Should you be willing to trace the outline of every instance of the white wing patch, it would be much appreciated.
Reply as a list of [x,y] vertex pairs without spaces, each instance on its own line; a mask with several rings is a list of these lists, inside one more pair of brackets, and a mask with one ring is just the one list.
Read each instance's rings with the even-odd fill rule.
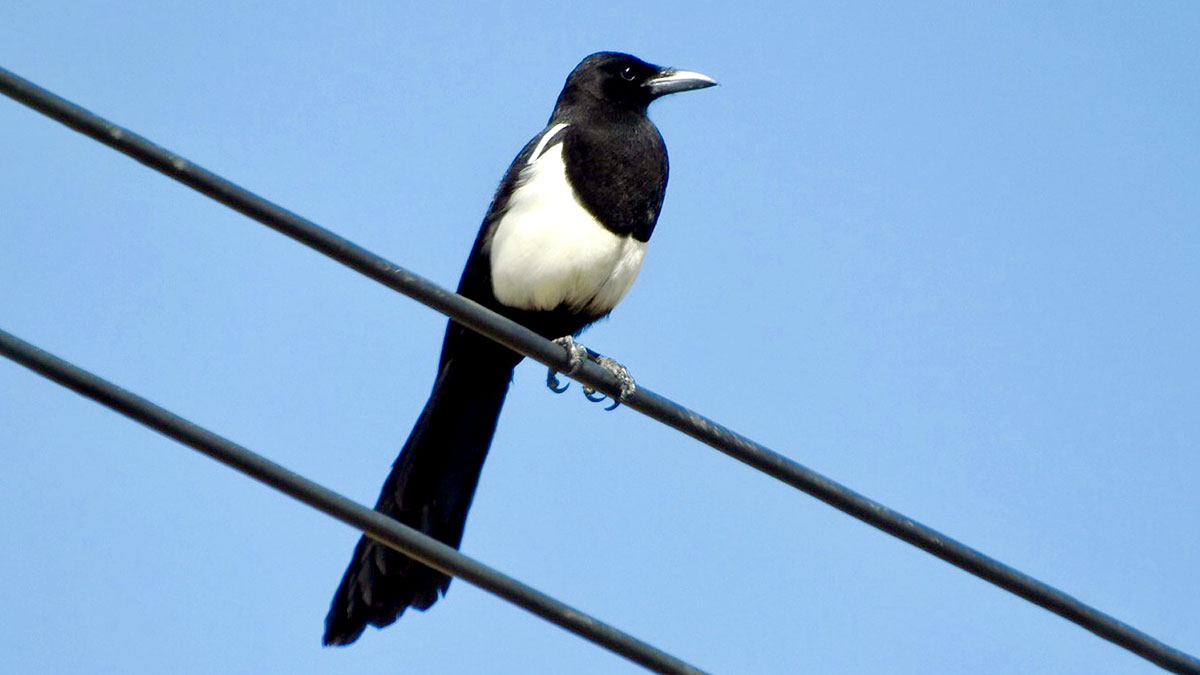
[[503,304],[521,309],[546,311],[565,306],[573,310],[599,314],[608,312],[626,295],[640,271],[647,244],[628,236],[619,236],[604,228],[578,201],[567,180],[562,141],[544,147],[565,124],[558,124],[546,131],[521,173],[519,182],[492,236],[489,252],[494,295]]
[[566,123],[558,123],[547,130],[542,136],[530,156],[527,165],[533,164],[541,155],[547,145],[554,137],[561,130],[566,128],[570,125]]

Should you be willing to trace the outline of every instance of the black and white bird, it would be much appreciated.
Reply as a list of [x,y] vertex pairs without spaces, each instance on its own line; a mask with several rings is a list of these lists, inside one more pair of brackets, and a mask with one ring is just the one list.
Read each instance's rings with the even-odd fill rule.
[[[629,290],[639,272],[662,205],[668,177],[668,156],[660,133],[647,116],[647,105],[663,95],[714,86],[716,81],[699,73],[658,67],[626,54],[603,52],[588,56],[570,73],[546,128],[529,142],[512,163],[499,186],[480,229],[458,286],[459,293],[551,339],[560,339],[576,359],[580,352],[569,338],[610,313]],[[383,486],[375,509],[456,548],[461,542],[467,514],[514,369],[523,356],[451,321],[445,335],[436,379],[430,397]],[[425,611],[447,590],[451,578],[363,536],[358,543],[325,621],[324,645],[346,645],[355,642],[368,624],[380,627],[393,623],[409,606]]]

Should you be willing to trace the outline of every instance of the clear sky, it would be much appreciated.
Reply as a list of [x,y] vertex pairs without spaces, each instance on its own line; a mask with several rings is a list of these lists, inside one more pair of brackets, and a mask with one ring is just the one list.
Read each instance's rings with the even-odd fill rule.
[[[522,144],[543,126],[566,73],[588,52],[611,48],[714,76],[722,87],[665,99],[651,109],[672,154],[672,181],[642,275],[622,306],[583,341],[625,363],[640,382],[904,513],[1069,592],[1184,650],[1200,654],[1200,48],[1200,6],[1194,3],[780,4],[520,3],[0,3],[0,64],[429,278],[453,286],[499,177]],[[725,673],[1142,673],[1155,669],[1128,653],[627,409],[608,414],[578,393],[549,394],[540,365],[519,367],[465,535],[464,551],[709,670]],[[366,504],[373,500],[430,387],[444,318],[7,99],[0,99],[0,326]],[[345,649],[321,649],[322,620],[357,533],[19,367],[0,359],[0,672],[635,673],[634,666],[459,581],[443,601]]]

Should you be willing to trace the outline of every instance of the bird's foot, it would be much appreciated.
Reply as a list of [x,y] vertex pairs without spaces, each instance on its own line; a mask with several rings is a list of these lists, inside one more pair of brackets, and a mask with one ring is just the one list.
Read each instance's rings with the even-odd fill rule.
[[[611,358],[597,354],[592,358],[596,363],[610,372],[618,380],[620,391],[613,401],[612,405],[605,409],[609,411],[616,409],[626,399],[636,391],[636,385],[633,378],[624,366]],[[607,396],[603,394],[585,385],[584,389],[585,397],[594,402],[602,402]]]
[[[576,372],[585,358],[589,356],[588,351],[583,345],[575,342],[572,336],[568,335],[552,340],[567,350],[568,358],[568,367],[566,374],[570,375]],[[547,385],[554,393],[563,393],[568,389],[569,383],[560,383],[557,377],[558,371],[553,368],[549,368],[547,376]]]
[[[574,341],[573,336],[565,336],[554,340],[568,352],[569,363],[566,375],[574,374],[582,364],[584,358],[590,359],[613,374],[618,381],[620,390],[618,395],[606,410],[613,410],[624,400],[637,390],[634,380],[625,367],[611,358],[599,354]],[[568,389],[569,383],[560,382],[557,369],[549,368],[546,381],[548,388],[557,393],[563,393]],[[592,388],[584,386],[585,397],[594,402],[600,402],[609,397]]]

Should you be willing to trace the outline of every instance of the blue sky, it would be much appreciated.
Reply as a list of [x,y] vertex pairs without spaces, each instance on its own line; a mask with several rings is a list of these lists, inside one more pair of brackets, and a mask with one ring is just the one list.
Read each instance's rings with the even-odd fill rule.
[[[731,6],[628,3],[481,5],[5,2],[0,8],[0,64],[428,277],[452,286],[500,175],[523,143],[543,126],[566,73],[588,52],[610,48],[713,75],[723,86],[662,101],[651,110],[671,150],[672,182],[641,278],[613,318],[588,332],[585,343],[626,363],[640,382],[900,511],[1073,594],[1190,653],[1200,653],[1200,489],[1200,189],[1200,9],[1192,3],[988,3]],[[733,673],[1154,672],[1140,659],[636,414],[546,392],[540,366],[520,366],[467,527],[464,551],[709,670]],[[4,98],[0,111],[0,326],[364,503],[370,503],[428,393],[444,321],[437,315]],[[0,529],[0,670],[7,672],[636,673],[634,666],[459,581],[429,613],[416,613],[344,650],[319,647],[323,616],[357,535],[351,530],[6,361],[0,363]]]

